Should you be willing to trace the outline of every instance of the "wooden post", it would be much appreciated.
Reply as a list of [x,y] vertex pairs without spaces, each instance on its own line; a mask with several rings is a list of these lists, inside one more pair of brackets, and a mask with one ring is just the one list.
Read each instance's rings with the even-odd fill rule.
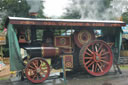
[[1,61],[3,61],[3,49],[1,45],[0,46],[0,53]]
[[64,85],[67,85],[66,76],[66,71],[65,68],[66,70],[64,62],[63,59],[64,61],[64,56],[62,54],[62,65],[63,73]]

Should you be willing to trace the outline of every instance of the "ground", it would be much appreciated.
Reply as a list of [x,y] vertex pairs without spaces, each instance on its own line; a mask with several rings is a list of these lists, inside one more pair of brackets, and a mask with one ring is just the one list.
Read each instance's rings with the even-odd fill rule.
[[[126,70],[122,69],[122,74],[117,73],[119,72],[115,73],[114,70],[112,70],[107,74],[103,76],[99,77],[93,77],[85,73],[78,72],[74,74],[75,73],[67,73],[68,77],[67,75],[67,85],[128,85],[128,70],[124,69]],[[64,78],[57,78],[55,77],[53,78],[54,77],[50,78],[44,82],[40,84],[34,84],[29,81],[26,79],[23,81],[11,81],[10,79],[6,80],[2,80],[0,81],[0,85],[65,85],[63,79]]]

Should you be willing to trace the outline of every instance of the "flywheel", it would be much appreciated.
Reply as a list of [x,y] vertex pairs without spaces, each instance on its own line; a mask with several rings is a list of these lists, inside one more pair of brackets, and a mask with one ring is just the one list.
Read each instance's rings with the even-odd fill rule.
[[93,31],[91,30],[79,30],[81,31],[76,31],[74,34],[74,39],[76,44],[80,49],[85,43],[89,43],[88,42],[95,39],[95,36]]

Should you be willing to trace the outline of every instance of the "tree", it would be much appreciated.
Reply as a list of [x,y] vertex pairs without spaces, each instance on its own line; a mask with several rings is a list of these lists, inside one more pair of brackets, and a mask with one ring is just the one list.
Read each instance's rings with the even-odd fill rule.
[[28,17],[29,15],[29,10],[30,8],[26,1],[27,0],[0,0],[0,10],[1,12],[5,12],[5,15],[1,17],[2,19],[1,27],[3,27],[2,30],[4,28],[4,24],[7,17],[8,16],[22,17]]
[[45,18],[43,10],[44,8],[43,4],[41,4],[41,5],[38,12],[37,18]]
[[1,0],[0,3],[1,3],[0,7],[0,11],[3,11],[7,13],[7,16],[12,16],[21,17],[25,17],[29,16],[29,10],[30,8],[26,1],[27,0]]
[[128,11],[122,14],[123,21],[127,23],[128,25]]

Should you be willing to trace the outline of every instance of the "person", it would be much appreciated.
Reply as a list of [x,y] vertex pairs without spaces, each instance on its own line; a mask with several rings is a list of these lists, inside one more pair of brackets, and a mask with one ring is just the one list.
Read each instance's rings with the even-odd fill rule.
[[7,33],[7,28],[4,28],[3,32],[2,32],[5,36]]
[[4,32],[7,32],[7,28],[4,28]]
[[43,42],[43,46],[48,47],[53,46],[53,32],[50,30],[45,30],[43,33],[43,40],[42,38]]

